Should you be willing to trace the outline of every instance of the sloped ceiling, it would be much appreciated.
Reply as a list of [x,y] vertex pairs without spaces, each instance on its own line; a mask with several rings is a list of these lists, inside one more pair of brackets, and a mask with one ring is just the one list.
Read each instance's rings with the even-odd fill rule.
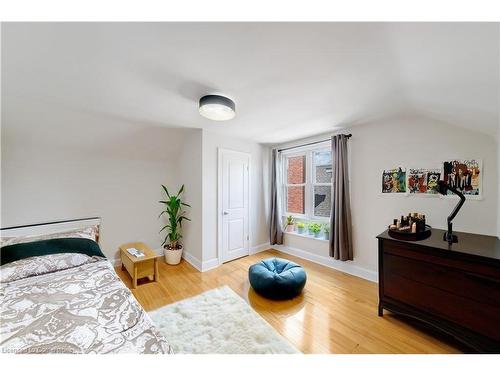
[[[457,126],[496,135],[499,121],[499,25],[491,23],[173,23],[19,23],[2,25],[2,108],[13,116],[20,110],[29,111],[32,102],[52,108],[65,108],[107,118],[117,118],[146,125],[211,129],[224,134],[265,143],[278,143],[401,113],[415,113]],[[220,123],[201,118],[197,109],[198,98],[209,93],[222,93],[235,99],[238,114],[233,121]],[[45,128],[51,123],[40,123]]]

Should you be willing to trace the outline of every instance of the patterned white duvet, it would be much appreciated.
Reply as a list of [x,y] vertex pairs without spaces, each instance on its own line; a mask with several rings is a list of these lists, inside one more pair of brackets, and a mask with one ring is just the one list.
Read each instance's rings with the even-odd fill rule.
[[159,334],[148,316],[119,278],[111,265],[106,259],[79,254],[56,254],[24,259],[4,265],[0,269],[0,351],[4,353],[104,353],[125,352],[148,353],[171,353],[172,351],[165,339]]

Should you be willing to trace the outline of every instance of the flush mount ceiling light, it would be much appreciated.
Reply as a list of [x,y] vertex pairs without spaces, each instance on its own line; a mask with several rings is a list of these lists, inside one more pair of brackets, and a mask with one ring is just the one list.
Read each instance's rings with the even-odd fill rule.
[[229,120],[235,117],[235,103],[230,99],[226,97],[218,95],[207,95],[200,98],[199,103],[199,112],[202,116],[212,120],[218,121],[222,121]]

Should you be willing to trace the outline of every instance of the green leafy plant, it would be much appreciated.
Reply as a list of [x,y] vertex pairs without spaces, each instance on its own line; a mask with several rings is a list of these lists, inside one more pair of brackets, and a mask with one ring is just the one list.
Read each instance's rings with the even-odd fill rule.
[[323,230],[325,233],[329,233],[330,231],[330,224],[324,224],[323,226]]
[[162,246],[168,243],[168,249],[181,249],[182,245],[178,242],[182,237],[181,231],[182,229],[182,220],[191,220],[185,216],[185,211],[183,211],[183,206],[190,207],[190,205],[182,201],[181,195],[184,189],[184,184],[180,189],[176,195],[170,195],[167,189],[164,185],[161,185],[166,194],[167,200],[158,201],[163,204],[165,209],[160,213],[159,218],[164,214],[168,214],[168,224],[163,227],[160,231],[160,233],[165,230],[168,231],[162,244]]
[[301,229],[305,228],[305,223],[301,222],[298,222],[297,224],[297,228],[301,228]]
[[285,230],[288,232],[292,232],[294,229],[294,219],[291,215],[286,218]]
[[316,223],[309,223],[308,228],[312,233],[316,234],[321,232],[321,228],[322,228],[320,224]]

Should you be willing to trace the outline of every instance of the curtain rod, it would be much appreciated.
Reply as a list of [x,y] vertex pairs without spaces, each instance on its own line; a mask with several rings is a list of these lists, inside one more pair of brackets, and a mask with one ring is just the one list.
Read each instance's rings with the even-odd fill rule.
[[[293,146],[281,149],[278,149],[278,152],[280,152],[291,149],[307,146],[325,142],[330,140],[331,138],[329,139],[321,140],[304,144]],[[352,136],[352,134],[348,134],[347,133],[346,138],[351,138]]]

